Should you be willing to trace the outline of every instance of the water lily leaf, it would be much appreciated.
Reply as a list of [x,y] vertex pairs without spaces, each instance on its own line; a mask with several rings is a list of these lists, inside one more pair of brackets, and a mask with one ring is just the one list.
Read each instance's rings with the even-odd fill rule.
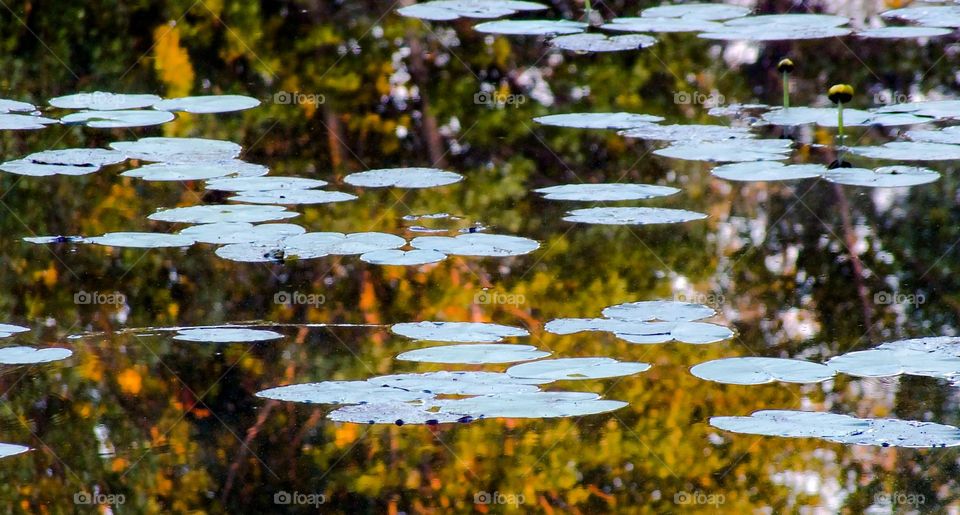
[[567,20],[500,20],[481,23],[473,27],[476,32],[509,35],[560,35],[581,33],[587,28],[588,24]]
[[614,19],[600,27],[606,30],[624,32],[680,33],[685,32],[713,32],[725,29],[722,24],[712,21],[686,18],[644,17],[623,17]]
[[774,181],[788,181],[821,177],[829,171],[826,166],[815,164],[786,165],[775,161],[757,161],[753,162],[736,163],[719,166],[711,171],[712,175],[722,179],[733,181],[749,181],[753,182]]
[[358,404],[370,402],[388,402],[392,401],[403,402],[432,398],[434,394],[382,386],[365,381],[323,381],[325,382],[297,384],[272,388],[258,392],[257,397],[281,401],[317,404]]
[[432,250],[450,255],[500,257],[525,255],[539,248],[539,243],[528,238],[480,233],[467,233],[455,237],[427,236],[414,238],[410,243],[413,248],[425,250]]
[[885,18],[893,18],[913,22],[919,25],[931,27],[944,27],[955,28],[960,27],[960,6],[932,6],[928,7],[910,7],[892,10],[881,13],[881,16]]
[[645,199],[668,196],[678,193],[679,189],[670,187],[654,185],[613,183],[605,184],[588,184],[570,184],[541,188],[533,191],[544,194],[544,198],[553,200],[588,201],[616,201]]
[[192,238],[201,243],[220,244],[249,243],[277,244],[287,238],[305,233],[306,229],[298,225],[292,224],[263,224],[255,225],[243,222],[224,222],[220,223],[203,224],[187,227],[178,233],[182,236]]
[[545,10],[547,6],[534,2],[511,0],[436,0],[412,5],[398,9],[397,13],[403,16],[434,21],[448,21],[460,18],[468,18],[491,19],[514,14],[519,11],[528,11]]
[[828,366],[801,360],[760,357],[740,357],[714,360],[699,364],[691,368],[691,373],[699,378],[720,383],[742,385],[753,385],[769,383],[776,381],[792,383],[815,383],[824,381],[833,377],[836,371]]
[[853,147],[849,149],[851,153],[869,158],[878,159],[916,161],[926,161],[955,160],[960,159],[960,145],[953,145],[936,143],[920,142],[893,141],[880,146],[862,147]]
[[41,176],[64,175],[75,176],[84,175],[96,172],[103,166],[119,163],[126,159],[124,155],[118,152],[99,148],[75,148],[69,149],[50,150],[31,154],[21,159],[7,162],[0,164],[0,170],[21,175],[34,176]]
[[400,374],[375,377],[368,380],[372,384],[417,392],[430,393],[434,395],[486,395],[502,393],[507,394],[540,391],[537,385],[552,382],[549,380],[521,378],[515,378],[503,373],[485,372],[456,372],[441,371],[419,374]]
[[524,392],[516,393],[504,392],[501,393],[461,399],[434,401],[434,405],[439,406],[441,412],[470,413],[475,419],[484,418],[540,418],[579,417],[613,411],[627,406],[627,402],[599,399],[596,394],[584,392]]
[[605,308],[601,313],[606,317],[621,320],[634,322],[667,321],[672,322],[701,320],[715,315],[716,311],[708,306],[700,304],[675,301],[659,301],[640,301],[621,304]]
[[718,3],[691,3],[687,4],[663,5],[642,10],[640,16],[655,18],[682,18],[696,20],[725,20],[743,17],[750,14],[750,9],[741,6]]
[[829,171],[824,177],[831,182],[846,185],[869,187],[891,188],[898,187],[907,187],[935,182],[940,178],[940,173],[924,168],[905,166],[890,166],[873,170],[854,168],[840,168]]
[[365,253],[360,256],[360,260],[375,265],[412,266],[416,266],[435,263],[442,261],[447,258],[447,255],[433,250],[421,250],[417,249],[408,251],[391,249],[387,250],[378,250]]
[[180,329],[173,339],[183,341],[198,342],[221,343],[248,342],[270,341],[283,338],[282,334],[266,330],[257,330],[245,328],[232,328],[212,327],[210,328],[190,328]]
[[158,96],[150,94],[121,94],[98,91],[67,95],[54,98],[49,101],[50,106],[65,109],[80,109],[96,111],[127,110],[149,107],[162,99]]
[[861,377],[890,377],[903,374],[910,375],[952,379],[960,375],[960,338],[952,337],[931,337],[927,338],[910,339],[884,343],[873,349],[851,352],[829,359],[827,365],[845,374]]
[[25,446],[13,444],[5,443],[0,443],[0,458],[4,458],[24,453],[33,449]]
[[48,236],[26,237],[22,238],[24,241],[36,244],[48,244],[71,243],[85,243],[86,239],[82,236],[68,236],[59,235],[55,236]]
[[646,124],[622,131],[620,135],[625,137],[661,141],[689,141],[693,142],[708,141],[716,141],[734,139],[750,139],[756,137],[746,127],[731,127],[715,125],[666,125]]
[[[225,245],[216,249],[215,254],[219,257],[233,261],[241,262],[262,263],[283,263],[287,257],[283,244],[280,242],[273,244],[262,242],[253,242],[251,243],[238,243]],[[327,254],[303,256],[299,259],[305,259],[318,257],[322,257]]]
[[4,113],[0,115],[0,130],[36,130],[45,128],[46,125],[58,123],[58,120],[39,116],[16,114],[8,114]]
[[635,34],[616,36],[608,36],[596,33],[580,33],[555,37],[548,42],[553,46],[565,50],[577,52],[613,52],[635,50],[650,47],[657,43],[657,39],[651,36]]
[[175,223],[182,223],[199,224],[225,222],[260,222],[286,219],[296,217],[299,213],[291,212],[280,206],[262,205],[199,205],[187,207],[160,210],[147,217],[151,220]]
[[0,98],[0,114],[24,112],[29,113],[36,110],[36,106],[30,103]]
[[260,101],[252,97],[237,95],[210,95],[208,96],[193,96],[161,100],[153,105],[154,109],[162,111],[172,111],[202,114],[221,113],[239,111],[253,108],[260,105]]
[[190,163],[231,160],[239,156],[242,149],[240,145],[229,141],[194,138],[150,137],[137,140],[111,143],[110,147],[125,154],[128,158],[152,162],[183,163]]
[[217,179],[206,182],[206,188],[212,190],[239,192],[258,192],[284,190],[302,190],[322,187],[328,185],[326,181],[316,179],[296,177],[267,176],[269,177],[252,177]]
[[396,249],[406,245],[406,240],[396,235],[378,232],[366,232],[346,234],[331,232],[314,232],[288,238],[284,243],[287,254],[303,259],[307,257],[321,257],[325,255],[354,255],[383,250]]
[[847,18],[839,16],[819,14],[775,14],[771,15],[750,16],[725,21],[722,29],[710,32],[701,33],[699,37],[707,39],[726,40],[765,41],[796,40],[802,40],[845,36],[851,34],[852,30],[841,26],[848,22]]
[[[883,113],[906,113],[918,116],[926,116],[938,119],[947,119],[960,117],[960,100],[938,100],[936,101],[924,101],[901,103],[896,103],[889,105],[876,108],[872,111]],[[927,140],[931,141],[938,142],[933,140]]]
[[427,424],[432,425],[443,423],[470,423],[474,418],[464,414],[442,411],[430,411],[421,405],[399,402],[384,402],[379,400],[366,404],[344,406],[330,413],[329,420],[361,424],[394,424],[398,426]]
[[490,343],[500,342],[503,338],[530,336],[525,329],[490,323],[464,322],[439,322],[425,321],[423,322],[394,324],[390,329],[395,334],[416,340],[471,343],[473,342]]
[[355,200],[357,196],[343,192],[306,189],[280,189],[278,190],[256,191],[244,191],[239,195],[227,198],[232,201],[259,204],[294,205],[301,204],[323,204],[343,202]]
[[527,345],[497,344],[464,344],[442,346],[419,349],[402,353],[397,356],[397,360],[420,362],[450,364],[490,364],[511,363],[536,360],[550,355],[550,352],[540,351],[535,347]]
[[344,177],[344,182],[354,186],[376,188],[385,187],[408,188],[426,188],[442,186],[453,184],[463,180],[463,176],[458,173],[430,168],[395,168],[391,169],[380,169],[350,174]]
[[551,115],[537,117],[533,120],[541,125],[588,129],[628,129],[640,126],[645,126],[665,120],[661,117],[652,115],[620,112],[613,113],[574,113]]
[[729,139],[724,141],[712,141],[675,143],[671,146],[653,151],[657,155],[677,159],[714,162],[772,161],[786,159],[791,149],[792,142],[788,140]]
[[608,207],[598,207],[596,208],[580,209],[571,211],[562,219],[569,222],[608,225],[643,225],[680,223],[705,219],[707,215],[690,211],[664,208]]
[[30,331],[30,329],[26,327],[10,324],[0,323],[0,333],[4,334],[8,336],[13,334]]
[[[139,178],[150,181],[180,181],[203,180],[226,176],[235,173],[239,168],[230,166],[229,162],[211,163],[184,164],[168,163],[160,163],[150,164],[123,172],[122,176]],[[232,161],[239,164],[239,161]]]
[[[836,108],[791,107],[787,109],[780,108],[772,110],[762,115],[763,119],[769,123],[780,126],[791,126],[809,124],[816,124],[821,126],[834,128],[838,126],[838,114]],[[844,109],[844,126],[869,126],[873,125],[888,126],[916,125],[934,121],[933,118],[923,117],[910,113],[894,113],[876,112],[853,109]]]
[[858,31],[855,35],[865,38],[888,39],[902,39],[925,38],[935,37],[947,35],[953,33],[952,29],[932,27],[901,27],[889,26],[862,30]]
[[914,141],[956,145],[960,143],[960,126],[954,126],[941,129],[933,130],[915,130],[907,131],[905,136]]
[[113,233],[108,233],[97,237],[87,238],[85,242],[111,247],[144,248],[186,247],[195,243],[194,239],[187,236],[162,233],[140,232],[117,232]]
[[175,116],[171,113],[149,110],[115,110],[111,111],[82,111],[64,116],[59,122],[66,124],[83,124],[91,128],[122,128],[143,127],[163,124],[173,120]]
[[16,346],[0,348],[0,364],[9,365],[15,365],[45,363],[62,360],[72,356],[72,351],[68,349],[55,347],[43,348],[37,348],[25,346]]
[[510,376],[520,378],[548,379],[553,380],[575,380],[596,379],[627,376],[643,372],[649,369],[650,365],[646,363],[630,362],[621,362],[611,358],[596,357],[594,358],[567,358],[544,360],[512,366],[505,372]]
[[733,337],[734,333],[729,328],[714,324],[697,322],[655,322],[629,321],[605,318],[581,319],[572,318],[568,319],[558,319],[548,322],[545,327],[548,332],[564,335],[587,331],[611,332],[618,338],[633,344],[662,344],[674,341],[690,344],[706,344],[719,342]]

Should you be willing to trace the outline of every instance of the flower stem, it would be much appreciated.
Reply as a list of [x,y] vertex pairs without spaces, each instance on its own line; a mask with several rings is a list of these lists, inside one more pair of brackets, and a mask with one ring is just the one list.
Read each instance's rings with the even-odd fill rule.
[[785,70],[782,74],[783,78],[783,108],[790,108],[789,91],[789,87],[788,74]]
[[844,133],[843,112],[843,103],[838,101],[838,141],[839,145],[838,154],[838,159],[842,161],[843,153],[843,148],[845,137]]

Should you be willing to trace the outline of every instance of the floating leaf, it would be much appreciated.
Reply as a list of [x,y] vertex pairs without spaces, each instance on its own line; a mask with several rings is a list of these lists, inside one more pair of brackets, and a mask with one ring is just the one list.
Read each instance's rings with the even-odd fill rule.
[[728,384],[745,385],[754,385],[768,383],[776,381],[792,383],[812,383],[821,382],[831,378],[835,375],[836,371],[822,364],[799,360],[761,357],[739,357],[714,360],[696,365],[690,370],[693,375],[702,379]]
[[344,177],[344,182],[353,186],[377,188],[382,187],[413,188],[425,188],[443,186],[456,183],[463,179],[462,175],[452,172],[430,168],[394,168],[372,170],[351,174]]
[[366,404],[344,406],[330,413],[329,420],[361,424],[394,424],[398,426],[423,424],[432,425],[443,423],[468,423],[474,418],[464,414],[449,412],[431,411],[420,405],[398,402],[385,402],[379,399]]
[[117,232],[113,233],[108,233],[101,236],[89,238],[85,242],[101,245],[115,247],[142,248],[185,247],[195,244],[195,240],[187,236],[163,233],[141,232]]
[[161,100],[153,105],[154,109],[164,111],[172,111],[202,114],[233,112],[254,108],[260,105],[260,101],[252,97],[237,95],[211,95],[207,96],[193,96]]
[[581,33],[589,26],[585,23],[563,20],[501,20],[481,23],[473,27],[476,32],[509,35],[560,35]]
[[73,94],[54,98],[49,101],[49,105],[59,108],[68,109],[80,109],[96,111],[127,110],[149,107],[162,99],[158,96],[150,94],[120,94],[100,91]]
[[58,123],[58,120],[38,116],[15,114],[0,114],[0,130],[36,130],[45,128],[46,125]]
[[432,403],[440,408],[440,412],[468,413],[475,418],[538,418],[579,417],[613,411],[627,406],[627,402],[599,399],[596,394],[584,392],[524,392],[516,393],[504,392],[502,393],[461,399],[436,401]]
[[20,445],[5,443],[0,443],[0,458],[4,458],[24,453],[33,449],[28,447]]
[[259,222],[286,219],[299,216],[299,213],[291,212],[280,206],[260,205],[200,205],[187,207],[160,210],[147,217],[151,220],[168,222],[197,224],[227,222]]
[[890,26],[861,30],[856,33],[857,36],[866,38],[889,39],[902,39],[925,38],[936,37],[950,34],[954,31],[945,28],[929,27],[900,27]]
[[274,340],[283,338],[283,335],[273,331],[263,330],[257,330],[245,328],[232,328],[212,327],[210,328],[198,328],[180,329],[173,339],[183,341],[198,342],[221,343],[246,342],[256,342]]
[[916,141],[945,144],[960,144],[960,126],[953,126],[935,130],[913,130],[906,132],[905,136],[912,140]]
[[525,345],[497,344],[464,344],[433,347],[404,352],[397,356],[398,360],[433,363],[454,364],[488,364],[511,363],[536,360],[550,355],[550,352],[539,351],[536,347]]
[[829,359],[827,365],[845,374],[861,377],[889,377],[904,374],[910,375],[952,379],[960,375],[960,338],[952,337],[931,337],[927,338],[910,339],[884,343],[873,349],[851,352]]
[[437,251],[448,255],[501,257],[525,255],[539,248],[539,243],[528,238],[480,233],[469,233],[453,237],[433,236],[417,237],[410,242],[411,246],[417,249]]
[[[229,166],[229,162],[219,163],[209,163],[186,164],[164,163],[156,163],[129,170],[122,173],[123,176],[139,178],[150,181],[180,181],[203,180],[226,176],[235,173],[240,168]],[[233,161],[239,164],[240,161]]]
[[787,158],[792,144],[791,140],[764,140],[742,139],[730,139],[723,141],[712,141],[675,143],[668,147],[654,151],[654,154],[664,157],[687,160],[719,162],[773,161]]
[[0,334],[7,336],[18,333],[31,331],[26,327],[10,324],[0,323]]
[[445,260],[448,255],[432,250],[420,250],[418,249],[407,251],[391,249],[389,250],[378,250],[365,253],[360,256],[360,259],[365,262],[376,265],[415,266],[436,263]]
[[682,18],[627,17],[613,19],[600,27],[606,30],[624,32],[642,32],[665,33],[688,32],[713,32],[725,29],[722,24],[706,20]]
[[398,9],[397,13],[403,16],[434,21],[449,21],[461,18],[470,18],[491,19],[514,14],[519,11],[530,11],[543,10],[548,7],[538,3],[513,0],[436,0],[408,6]]
[[845,185],[888,188],[901,187],[907,187],[935,182],[940,178],[940,173],[924,168],[905,166],[889,166],[874,170],[855,168],[838,168],[830,171],[823,177],[831,182]]
[[599,207],[595,208],[581,209],[571,211],[562,219],[569,222],[608,225],[640,225],[681,223],[698,220],[705,219],[707,215],[690,211],[664,208],[624,207]]
[[564,335],[587,331],[612,332],[616,337],[631,343],[640,344],[660,344],[675,341],[691,344],[707,344],[722,341],[733,337],[734,333],[728,328],[714,324],[697,322],[654,322],[630,321],[606,318],[581,319],[573,318],[565,318],[549,321],[544,328],[549,332]]
[[892,10],[881,13],[884,18],[894,18],[912,22],[925,26],[934,27],[944,27],[955,28],[960,27],[960,6],[931,6],[929,7],[910,7]]
[[23,112],[28,113],[32,112],[36,110],[36,106],[30,103],[0,98],[0,114]]
[[[809,124],[815,124],[825,127],[838,127],[837,108],[792,107],[787,109],[780,108],[772,110],[762,115],[763,120],[774,125],[785,126],[791,126]],[[907,113],[889,113],[866,111],[854,109],[844,109],[844,126],[869,126],[873,125],[888,126],[914,125],[932,122],[933,118],[922,117]]]
[[692,142],[709,141],[716,141],[734,139],[750,139],[755,136],[746,127],[732,127],[713,125],[666,125],[646,124],[618,133],[623,137],[661,141],[688,141]]
[[71,243],[83,243],[87,240],[82,236],[67,236],[60,235],[56,236],[49,236],[27,237],[21,238],[25,241],[36,244],[48,244]]
[[72,356],[72,351],[68,349],[55,347],[43,348],[37,348],[25,346],[16,346],[0,348],[0,364],[9,365],[15,365],[45,363],[62,360]]
[[91,128],[122,128],[143,127],[164,124],[176,118],[171,113],[149,110],[114,110],[112,111],[82,111],[64,116],[60,121],[64,124],[83,124]]
[[743,17],[750,14],[750,9],[741,6],[719,3],[688,3],[690,4],[663,5],[642,10],[640,16],[656,18],[681,18],[697,20],[725,20]]
[[580,33],[555,37],[548,42],[553,46],[565,50],[577,52],[612,52],[638,50],[652,46],[657,43],[657,39],[651,36],[635,34],[616,36],[608,36],[596,33]]
[[254,177],[232,178],[211,180],[206,183],[206,188],[212,190],[239,192],[258,192],[284,190],[302,190],[322,187],[328,185],[326,181],[316,179],[296,177],[267,176],[269,177]]
[[358,404],[370,402],[383,402],[396,401],[401,402],[419,400],[431,398],[433,394],[377,385],[366,381],[323,381],[325,382],[297,384],[273,388],[257,392],[257,397],[281,401],[290,402],[325,404]]
[[407,240],[395,235],[378,232],[366,232],[346,234],[331,232],[313,232],[289,238],[284,242],[287,254],[299,257],[303,260],[304,256],[315,257],[322,257],[322,255],[350,255],[363,254],[374,251],[395,249],[405,245]]
[[639,301],[611,306],[604,309],[602,313],[605,317],[628,321],[695,321],[711,317],[716,314],[715,310],[707,306],[700,304],[676,301]]
[[434,395],[486,395],[502,393],[508,394],[513,393],[536,392],[540,390],[537,385],[552,382],[549,380],[521,378],[515,378],[503,373],[485,372],[457,372],[440,371],[420,374],[399,374],[375,377],[368,380],[371,384],[417,392],[430,393]]
[[543,116],[534,118],[535,122],[543,125],[574,128],[591,129],[628,129],[640,126],[646,126],[657,122],[664,121],[662,117],[651,115],[620,112],[614,113],[574,113]]
[[869,158],[878,159],[918,161],[960,160],[960,145],[953,145],[937,143],[895,141],[887,143],[882,146],[864,147],[854,147],[849,149],[851,153]]
[[613,183],[605,184],[570,184],[541,188],[533,191],[544,194],[544,198],[553,200],[588,201],[616,201],[645,199],[668,196],[678,193],[679,189],[670,187],[654,185]]
[[463,322],[437,322],[425,321],[414,323],[402,323],[394,324],[390,329],[395,334],[417,340],[448,342],[460,342],[469,343],[473,342],[492,343],[498,342],[505,338],[530,336],[525,329],[489,323]]
[[775,161],[759,161],[755,162],[736,163],[719,166],[711,171],[712,175],[729,181],[785,181],[816,178],[821,176],[829,171],[826,166],[815,164],[786,165]]
[[621,362],[611,358],[599,357],[595,358],[568,358],[544,360],[512,366],[506,372],[510,377],[558,380],[573,380],[596,379],[627,376],[643,372],[649,369],[650,365],[646,363]]
[[322,204],[335,203],[356,200],[357,196],[343,192],[307,189],[303,190],[295,189],[277,189],[279,190],[255,191],[244,191],[239,195],[227,198],[232,201],[259,204],[293,205],[306,204]]
[[306,233],[306,229],[298,225],[292,224],[264,224],[254,225],[243,222],[222,222],[217,223],[197,225],[185,228],[178,233],[183,236],[192,238],[201,243],[220,244],[249,243],[278,243],[290,237]]
[[699,37],[706,39],[760,41],[805,40],[849,35],[853,30],[840,27],[849,21],[845,17],[820,14],[774,14],[744,17],[725,21],[722,29],[710,32],[701,33]]
[[0,170],[21,175],[36,176],[44,176],[61,175],[78,176],[96,172],[103,166],[119,163],[126,159],[122,153],[110,150],[97,148],[75,148],[69,149],[50,150],[31,154],[21,159],[0,164]]
[[242,150],[241,146],[233,142],[228,141],[193,138],[149,137],[133,141],[117,142],[111,143],[110,147],[125,154],[128,158],[152,162],[183,163],[191,164],[201,162],[232,160],[238,156]]

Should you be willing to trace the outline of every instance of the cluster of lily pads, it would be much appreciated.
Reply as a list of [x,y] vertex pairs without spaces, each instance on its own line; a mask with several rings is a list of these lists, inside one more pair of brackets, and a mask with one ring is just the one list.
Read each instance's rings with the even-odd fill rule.
[[[898,9],[883,13],[884,18],[911,21],[915,26],[887,26],[856,30],[848,27],[849,19],[841,16],[803,13],[754,15],[747,7],[717,3],[695,3],[657,6],[641,10],[637,17],[617,17],[605,22],[598,12],[592,10],[587,0],[584,20],[520,19],[487,21],[473,26],[477,32],[504,35],[533,36],[550,36],[549,43],[555,48],[582,53],[628,51],[650,47],[659,41],[652,34],[690,32],[704,39],[734,41],[772,41],[805,40],[855,35],[862,38],[927,38],[949,35],[959,24],[960,14],[955,7]],[[540,3],[514,0],[432,0],[400,8],[397,12],[403,16],[433,21],[450,21],[463,18],[492,19],[524,13],[546,10],[548,6]]]

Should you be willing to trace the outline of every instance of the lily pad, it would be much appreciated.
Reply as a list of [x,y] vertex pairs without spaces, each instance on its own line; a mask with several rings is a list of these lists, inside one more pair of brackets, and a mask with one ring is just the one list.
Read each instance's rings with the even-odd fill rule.
[[960,126],[952,126],[937,130],[913,130],[906,132],[905,136],[914,141],[956,145],[960,143]]
[[925,338],[902,340],[884,343],[873,349],[851,352],[829,359],[827,365],[845,374],[861,377],[890,377],[904,374],[909,375],[953,379],[960,376],[960,338],[952,337],[931,337]]
[[430,168],[394,168],[372,170],[351,174],[344,177],[344,182],[354,186],[376,188],[385,187],[408,188],[426,188],[442,186],[453,184],[463,180],[463,176],[458,173]]
[[525,392],[513,393],[505,392],[500,394],[494,394],[461,399],[434,401],[433,404],[439,407],[441,412],[469,413],[475,418],[540,418],[579,417],[613,411],[627,406],[627,402],[601,399],[595,394],[584,392]]
[[690,344],[706,344],[720,342],[733,337],[733,331],[726,327],[715,324],[689,321],[683,322],[662,322],[630,321],[607,318],[582,319],[574,318],[563,318],[550,321],[545,326],[546,331],[556,334],[565,335],[588,331],[612,332],[617,338],[636,344],[661,344],[673,341]]
[[481,23],[473,27],[477,32],[494,34],[511,35],[557,35],[574,34],[584,32],[588,26],[586,23],[564,20],[500,20]]
[[6,337],[18,333],[27,332],[31,330],[26,327],[10,324],[0,323],[0,337]]
[[620,112],[613,113],[572,113],[542,116],[534,118],[535,122],[543,125],[587,129],[628,129],[640,126],[645,126],[665,120],[661,117],[652,115]]
[[277,205],[322,204],[336,203],[356,200],[357,196],[343,192],[319,190],[279,189],[281,190],[253,191],[244,191],[239,195],[227,198],[232,201],[259,204],[273,204]]
[[749,139],[754,138],[754,134],[750,133],[749,129],[745,127],[732,127],[717,125],[667,125],[645,124],[618,133],[623,137],[660,141],[681,141],[690,142],[713,141],[736,139]]
[[457,372],[439,371],[420,374],[399,374],[375,377],[368,380],[371,384],[418,392],[429,393],[435,395],[481,395],[522,393],[526,392],[530,393],[540,391],[537,385],[552,382],[542,379],[515,378],[503,373],[485,372]]
[[749,16],[725,21],[722,29],[699,34],[700,38],[719,40],[772,41],[794,40],[804,40],[845,36],[851,34],[853,30],[840,26],[849,22],[847,18],[839,16],[819,14],[774,14],[768,15]]
[[241,146],[233,142],[228,141],[197,138],[150,137],[137,140],[111,143],[110,147],[125,154],[128,158],[152,162],[181,163],[191,164],[201,162],[230,160],[236,158],[242,150]]
[[705,219],[707,215],[691,211],[663,208],[627,207],[597,207],[571,211],[562,219],[569,222],[608,225],[644,225],[681,223]]
[[153,105],[154,109],[162,111],[172,111],[202,114],[233,112],[254,108],[260,105],[260,101],[252,97],[237,95],[211,95],[207,96],[193,96],[161,100]]
[[290,237],[306,233],[306,229],[298,225],[292,224],[263,224],[255,225],[243,222],[223,222],[217,223],[197,225],[186,228],[179,232],[179,235],[195,239],[197,242],[213,244],[258,243],[278,243]]
[[145,248],[186,247],[195,243],[195,240],[187,236],[163,233],[141,232],[115,232],[96,237],[88,238],[85,241],[89,243],[112,247]]
[[614,201],[637,200],[668,196],[678,193],[679,189],[670,187],[654,185],[613,183],[603,184],[570,184],[541,188],[533,191],[543,194],[545,199],[554,200],[585,201]]
[[236,192],[257,192],[285,190],[303,190],[322,187],[328,185],[326,181],[316,179],[297,177],[266,176],[268,177],[250,177],[218,179],[206,182],[206,189]]
[[648,8],[641,11],[641,16],[656,18],[679,18],[699,20],[726,20],[743,17],[750,14],[750,9],[741,6],[719,3],[689,3],[685,4],[669,4]]
[[235,168],[217,163],[180,164],[170,163],[155,163],[126,171],[121,174],[122,176],[139,178],[151,181],[182,181],[203,180],[226,176],[237,172]]
[[0,443],[0,458],[4,458],[24,453],[33,449],[25,446],[7,443]]
[[825,365],[801,360],[760,357],[740,357],[715,360],[699,364],[690,369],[693,375],[702,379],[728,384],[745,385],[753,385],[769,383],[776,381],[792,383],[815,383],[824,381],[833,377],[837,371]]
[[919,25],[930,27],[942,27],[955,28],[960,27],[960,6],[935,6],[923,7],[917,6],[891,10],[880,14],[885,18],[893,18],[913,22]]
[[863,38],[882,39],[907,39],[936,37],[950,34],[954,31],[946,28],[930,27],[888,26],[862,30],[858,31],[856,35]]
[[0,114],[15,113],[29,113],[36,110],[36,106],[30,103],[8,99],[0,98]]
[[[821,126],[834,128],[838,126],[837,108],[830,108],[791,107],[787,109],[774,109],[762,115],[763,119],[769,123],[780,126],[792,126],[808,124],[816,124]],[[923,117],[910,113],[892,113],[876,112],[853,109],[844,109],[844,125],[849,127],[856,126],[869,126],[873,125],[888,126],[918,125],[934,121],[933,118]]]
[[406,240],[401,237],[387,233],[375,232],[364,232],[347,234],[332,232],[314,232],[288,238],[284,243],[285,247],[288,254],[304,258],[304,256],[317,257],[324,255],[354,255],[383,250],[388,250],[400,248],[406,244]]
[[875,112],[890,113],[907,113],[919,116],[926,116],[938,119],[947,119],[960,117],[960,100],[938,100],[934,101],[923,101],[899,103],[879,107],[874,109]]
[[283,338],[282,334],[266,330],[259,330],[244,328],[222,328],[215,327],[211,328],[192,328],[179,330],[177,334],[173,336],[173,339],[183,341],[217,343],[252,342],[269,341]]
[[417,249],[408,251],[392,249],[378,250],[365,253],[360,256],[360,260],[375,265],[412,266],[416,266],[435,263],[442,261],[447,258],[447,255],[433,250],[421,250]]
[[612,19],[609,23],[602,25],[603,29],[612,31],[625,32],[679,33],[686,32],[713,32],[725,29],[723,25],[714,21],[685,18],[623,17]]
[[791,149],[792,142],[788,140],[729,139],[724,141],[708,141],[675,143],[668,147],[656,150],[652,153],[660,156],[677,159],[698,161],[721,162],[772,161],[786,159]]
[[616,36],[608,36],[596,33],[580,33],[560,36],[553,38],[548,42],[554,47],[565,50],[584,53],[593,52],[613,52],[637,50],[652,46],[657,43],[657,38],[645,35],[635,34]]
[[62,360],[72,356],[72,351],[68,349],[55,347],[41,348],[37,348],[26,346],[16,346],[0,348],[0,364],[7,365],[16,365],[45,363]]
[[550,355],[550,352],[540,351],[535,347],[527,345],[497,344],[464,344],[433,347],[404,352],[397,356],[397,360],[420,362],[450,364],[469,364],[473,365],[511,363],[536,360]]
[[59,122],[66,124],[82,124],[91,128],[123,128],[142,127],[158,125],[172,121],[175,117],[172,113],[149,110],[114,110],[112,111],[82,111],[64,116]]
[[10,114],[4,113],[0,115],[0,130],[36,130],[45,128],[46,125],[58,123],[58,120],[39,116],[16,114]]
[[821,177],[829,171],[826,166],[815,164],[786,165],[775,161],[758,161],[754,162],[736,163],[720,166],[712,170],[711,174],[719,178],[732,181],[747,181],[752,182],[775,181],[785,181],[807,179]]
[[519,11],[532,11],[543,10],[548,7],[540,3],[512,0],[436,0],[408,6],[398,9],[397,13],[403,16],[434,21],[449,21],[461,18],[468,18],[491,19],[514,14]]
[[286,219],[296,217],[299,213],[291,212],[280,206],[260,205],[198,205],[187,207],[160,210],[147,217],[151,220],[175,223],[182,223],[199,224],[225,222],[260,222]]
[[960,159],[960,145],[954,145],[937,143],[919,142],[893,141],[880,146],[862,147],[853,147],[849,149],[851,153],[869,158],[880,159],[914,161],[929,161],[952,160]]
[[716,313],[714,309],[702,304],[674,301],[642,301],[626,303],[608,307],[603,310],[602,313],[605,317],[628,321],[693,321],[700,320],[714,316]]
[[888,188],[907,187],[935,182],[940,178],[940,173],[924,168],[905,166],[889,166],[873,170],[854,168],[838,168],[830,171],[823,177],[831,182],[845,185]]
[[505,372],[510,376],[520,378],[548,379],[553,380],[575,380],[596,379],[627,376],[643,372],[649,369],[650,365],[646,363],[628,362],[621,362],[611,358],[598,357],[596,358],[568,358],[544,360],[512,366]]
[[329,419],[339,422],[345,422],[361,424],[394,424],[398,426],[423,424],[432,425],[443,423],[470,423],[474,418],[470,416],[451,412],[430,410],[421,404],[413,404],[401,402],[386,402],[377,400],[366,404],[344,406],[330,413]]
[[402,323],[394,324],[390,329],[395,334],[417,340],[430,341],[470,343],[474,342],[485,343],[494,343],[509,337],[521,337],[530,336],[527,330],[521,328],[489,323],[463,322],[437,322],[425,321],[414,323]]
[[127,110],[149,107],[162,99],[158,96],[150,94],[124,94],[96,91],[67,95],[54,98],[49,101],[50,106],[65,109],[80,109],[96,111]]
[[432,250],[450,255],[500,257],[525,255],[539,248],[539,243],[528,238],[480,233],[467,233],[455,237],[433,236],[424,236],[415,238],[409,243],[413,248],[425,250]]
[[358,404],[370,402],[383,402],[396,401],[401,402],[419,400],[431,398],[433,394],[377,385],[366,381],[323,381],[325,382],[297,384],[272,388],[258,392],[257,397],[281,401],[317,404]]
[[74,148],[68,149],[50,150],[31,154],[21,159],[0,164],[0,170],[22,175],[35,176],[67,175],[72,176],[84,175],[96,172],[103,166],[119,163],[126,159],[122,153],[110,150],[97,148]]

